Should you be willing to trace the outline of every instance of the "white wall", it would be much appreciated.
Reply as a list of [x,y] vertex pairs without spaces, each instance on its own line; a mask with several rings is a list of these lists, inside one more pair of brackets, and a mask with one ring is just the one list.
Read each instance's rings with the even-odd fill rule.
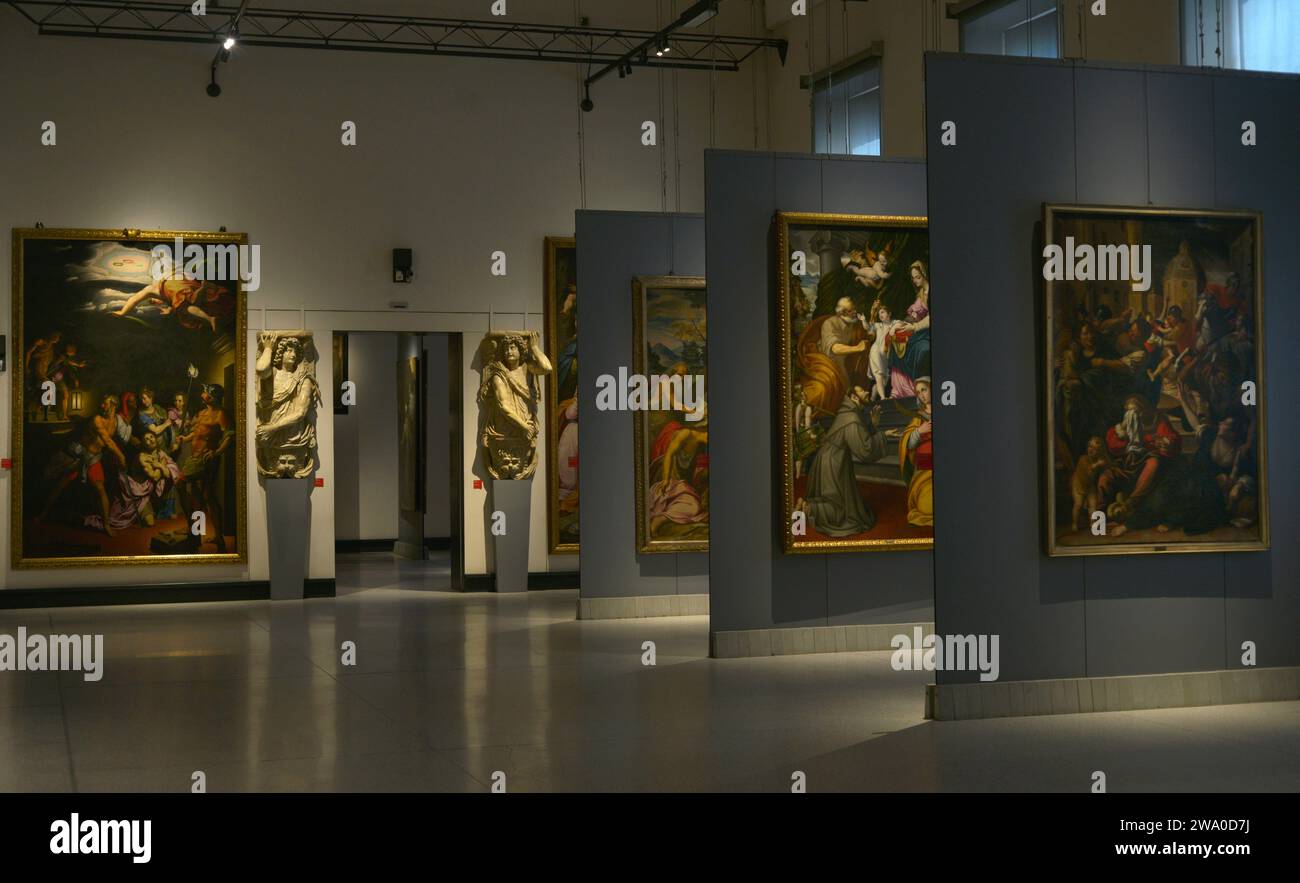
[[[325,354],[332,330],[465,332],[465,480],[474,478],[477,374],[470,365],[491,308],[497,325],[540,327],[543,237],[573,232],[573,210],[582,206],[579,178],[579,123],[585,143],[586,205],[594,209],[703,211],[703,146],[740,148],[755,147],[763,115],[754,111],[759,60],[739,74],[681,73],[679,111],[674,114],[672,76],[639,71],[630,79],[607,78],[593,89],[596,111],[579,119],[576,65],[246,48],[220,69],[223,96],[206,97],[210,46],[45,37],[6,6],[0,14],[0,226],[83,227],[241,231],[261,248],[262,287],[249,295],[250,327],[260,326],[261,308],[268,308],[268,327],[299,328],[301,307]],[[3,585],[16,587],[266,578],[265,514],[260,485],[249,475],[250,560],[247,567],[12,571],[4,564]],[[333,577],[335,463],[333,418],[325,413],[319,423],[323,486],[313,493],[311,577]],[[647,0],[583,3],[595,26],[654,27],[656,4]],[[575,569],[577,557],[545,555],[545,482],[540,471],[534,487],[530,570]],[[482,529],[484,493],[466,488],[466,572],[483,573],[488,564]],[[276,6],[430,13],[430,3],[346,0],[281,1]],[[510,0],[511,16],[522,21],[572,21],[573,6],[544,0]],[[417,277],[409,286],[389,283],[392,247],[413,247]],[[719,31],[750,33],[752,6],[731,0],[718,18]],[[641,121],[660,118],[660,79],[665,87],[660,148],[640,145]],[[487,16],[487,1],[437,4],[437,14]],[[490,276],[489,259],[495,249],[508,253],[508,276]],[[358,147],[340,145],[340,126],[346,119],[358,123]],[[46,119],[57,123],[57,147],[40,145],[41,126]],[[10,409],[0,408],[0,439],[10,439]],[[0,265],[10,264],[10,238],[0,236]],[[407,313],[386,308],[395,295],[411,302]],[[332,383],[329,358],[319,364],[321,384]],[[8,561],[8,530],[0,530],[0,557]],[[0,316],[10,315],[8,287],[0,297]]]
[[450,413],[448,359],[448,336],[444,334],[425,335],[424,346],[427,362],[427,387],[425,399],[426,427],[426,511],[424,521],[424,534],[430,538],[445,538],[450,536],[450,496],[448,486],[450,455]]
[[398,509],[398,432],[396,374],[396,334],[389,332],[352,333],[348,335],[349,359],[348,369],[349,379],[356,384],[357,400],[346,415],[333,415],[335,475],[336,540],[377,539],[391,540],[397,537]]

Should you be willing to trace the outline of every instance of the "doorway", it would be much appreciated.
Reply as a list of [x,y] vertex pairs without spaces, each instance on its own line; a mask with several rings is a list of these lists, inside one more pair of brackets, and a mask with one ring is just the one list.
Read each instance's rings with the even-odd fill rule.
[[336,579],[339,595],[375,588],[433,591],[459,591],[463,584],[460,416],[460,334],[381,331],[339,331],[333,341],[336,393],[332,400],[334,434]]

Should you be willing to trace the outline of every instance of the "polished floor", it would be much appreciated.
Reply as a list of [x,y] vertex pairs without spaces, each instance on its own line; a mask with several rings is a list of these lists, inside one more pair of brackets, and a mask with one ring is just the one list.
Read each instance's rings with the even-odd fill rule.
[[[103,633],[106,659],[102,682],[86,683],[78,673],[0,672],[0,791],[189,791],[193,771],[203,770],[209,791],[485,791],[499,770],[511,791],[788,791],[793,771],[805,772],[809,790],[1085,791],[1095,770],[1105,771],[1110,791],[1300,790],[1300,702],[936,724],[922,720],[923,673],[893,672],[885,652],[732,660],[707,659],[707,617],[578,623],[575,591],[533,592],[521,597],[448,593],[445,564],[398,564],[385,554],[341,557],[339,598],[297,601],[0,611],[0,632]],[[656,642],[657,665],[642,665],[642,642]],[[355,642],[355,666],[341,665],[341,644]]]

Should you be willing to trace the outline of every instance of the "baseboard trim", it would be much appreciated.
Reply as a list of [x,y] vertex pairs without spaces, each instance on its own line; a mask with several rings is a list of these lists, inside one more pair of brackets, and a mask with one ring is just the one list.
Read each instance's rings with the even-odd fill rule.
[[1300,699],[1300,667],[1270,667],[1196,672],[1084,678],[927,685],[925,717],[934,720],[955,720],[1206,706]]
[[709,594],[683,594],[679,595],[656,595],[644,596],[579,598],[577,618],[581,620],[608,620],[617,619],[704,615],[709,614]]
[[[578,572],[561,572],[529,572],[527,580],[529,590],[571,590],[579,588],[580,576]],[[463,580],[464,592],[496,592],[495,574],[465,574]]]
[[[230,601],[265,600],[270,599],[270,583],[266,580],[251,581],[161,584],[150,586],[130,586],[12,589],[0,590],[0,609],[16,609]],[[304,598],[334,597],[336,593],[336,579],[307,579],[304,588]]]
[[396,557],[411,561],[420,561],[425,560],[427,548],[421,543],[409,543],[398,540],[394,543],[391,549],[392,554]]
[[933,623],[925,622],[847,625],[716,631],[710,633],[710,656],[714,658],[736,658],[820,653],[892,650],[891,641],[896,635],[905,634],[910,640],[914,629],[919,628],[927,635],[933,633]]
[[[340,539],[335,541],[336,554],[340,554],[371,552],[392,552],[397,541],[396,537],[384,539]],[[450,537],[426,537],[424,543],[426,550],[446,550],[450,548]]]

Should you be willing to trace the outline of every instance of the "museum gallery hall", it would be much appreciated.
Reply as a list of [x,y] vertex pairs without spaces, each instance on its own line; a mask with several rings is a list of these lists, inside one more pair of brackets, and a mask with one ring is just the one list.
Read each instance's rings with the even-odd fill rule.
[[[0,332],[0,478],[8,498],[0,598],[0,798],[35,831],[14,841],[32,854],[119,853],[156,865],[213,831],[192,802],[163,813],[161,795],[235,792],[258,839],[278,823],[324,831],[332,804],[277,805],[274,794],[390,794],[357,824],[404,818],[394,792],[435,795],[479,831],[558,825],[568,812],[494,817],[470,794],[694,793],[681,812],[710,812],[705,793],[984,793],[978,815],[1034,842],[1057,812],[1048,794],[1249,795],[1253,804],[1070,805],[1080,855],[1262,852],[1276,806],[1257,795],[1300,790],[1300,465],[1293,280],[1300,276],[1300,3],[1295,0],[278,0],[8,0],[0,3],[0,209],[7,219],[8,323]],[[881,834],[930,841],[901,811]],[[69,804],[83,793],[137,803]]]

